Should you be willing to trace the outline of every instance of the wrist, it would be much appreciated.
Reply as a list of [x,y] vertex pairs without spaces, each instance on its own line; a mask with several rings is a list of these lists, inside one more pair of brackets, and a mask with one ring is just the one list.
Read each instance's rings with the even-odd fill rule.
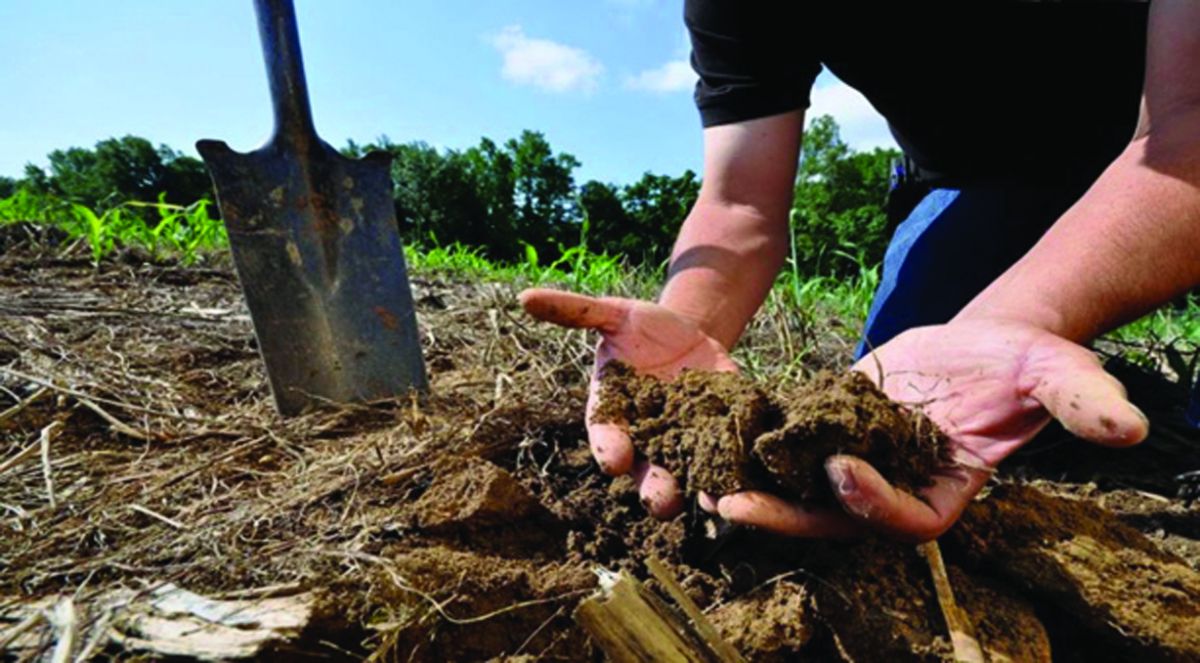
[[721,279],[714,276],[706,278],[698,274],[691,274],[684,278],[677,277],[669,279],[658,300],[658,304],[695,325],[701,332],[717,341],[727,350],[731,349],[739,337],[744,325],[732,320],[727,313],[728,307],[725,303],[725,298],[719,296]]
[[787,244],[786,217],[776,218],[734,207],[698,203],[681,229],[668,271],[668,279],[658,300],[659,304],[694,323],[706,334],[728,349],[732,348],[767,295],[786,256]]
[[1012,301],[980,297],[972,301],[954,317],[952,321],[989,320],[999,320],[1024,324],[1070,340],[1083,341],[1086,334],[1076,331],[1063,313],[1056,308],[1048,304],[1027,299]]

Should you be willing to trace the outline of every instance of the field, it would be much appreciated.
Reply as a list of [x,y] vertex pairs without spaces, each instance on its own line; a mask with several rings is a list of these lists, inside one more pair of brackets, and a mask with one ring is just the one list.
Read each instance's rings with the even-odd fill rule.
[[[571,615],[598,588],[596,569],[623,570],[645,580],[648,559],[660,559],[726,640],[751,660],[952,660],[954,652],[928,567],[912,546],[881,542],[788,541],[712,522],[694,509],[664,524],[645,517],[628,480],[603,477],[589,457],[581,418],[592,338],[532,322],[514,303],[522,285],[554,283],[581,290],[649,295],[656,273],[631,274],[617,261],[578,250],[556,265],[522,264],[501,269],[462,247],[409,253],[431,391],[427,397],[352,406],[328,406],[293,420],[275,416],[235,276],[222,255],[177,234],[163,250],[119,237],[105,245],[104,223],[0,226],[0,504],[5,512],[0,552],[0,637],[13,658],[48,656],[68,638],[76,651],[120,657],[189,655],[417,661],[524,660],[603,660]],[[1175,474],[1200,467],[1197,433],[1183,423],[1184,379],[1196,363],[1194,308],[1158,316],[1112,336],[1102,347],[1122,356],[1109,363],[1153,421],[1152,439],[1132,451],[1099,450],[1051,429],[1003,467],[992,489],[942,542],[951,587],[991,660],[1165,660],[1200,658],[1200,506],[1176,498]],[[872,280],[867,270],[852,284],[785,276],[736,356],[750,375],[785,390],[816,370],[844,368]]]

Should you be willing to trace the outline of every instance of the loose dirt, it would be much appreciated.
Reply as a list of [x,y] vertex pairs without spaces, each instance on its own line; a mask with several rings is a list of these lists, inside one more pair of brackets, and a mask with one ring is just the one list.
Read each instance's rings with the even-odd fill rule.
[[[208,596],[311,591],[319,594],[322,618],[289,646],[283,659],[435,661],[512,660],[601,661],[570,615],[596,586],[594,568],[622,569],[645,579],[644,559],[658,556],[729,641],[754,661],[950,661],[950,645],[927,568],[911,546],[881,542],[792,541],[715,523],[693,508],[666,523],[645,517],[630,479],[604,477],[589,456],[582,416],[591,339],[528,321],[515,306],[516,289],[420,274],[414,285],[433,390],[428,397],[321,409],[289,421],[275,417],[235,278],[224,261],[192,266],[152,264],[131,256],[95,267],[79,252],[45,249],[20,232],[0,261],[0,412],[53,388],[0,422],[0,462],[16,457],[56,421],[47,472],[37,454],[0,474],[0,605],[11,606],[57,595],[74,596],[81,626],[97,623],[106,614],[92,599],[113,588],[148,589],[169,582]],[[1179,398],[1140,399],[1158,436],[1142,447],[1120,452],[1092,448],[1053,432],[1005,465],[1005,474],[942,541],[951,584],[992,660],[1196,660],[1200,508],[1175,499],[1170,477],[1196,466],[1196,435],[1177,424]],[[806,419],[797,413],[827,411],[820,398],[872,398],[864,385],[853,383],[812,391],[810,407],[794,406],[777,389],[756,393],[741,378],[698,386],[698,403],[725,402],[708,413],[725,446],[751,455],[786,448],[809,428],[838,431],[845,439],[799,463],[852,449],[870,457],[854,440],[895,425],[921,439],[924,428],[895,424],[875,405],[862,421]],[[814,336],[823,344],[810,369],[845,364],[844,343],[832,332]],[[714,472],[717,481],[773,480],[751,469]],[[109,642],[98,650],[117,659],[144,655]],[[43,654],[53,645],[53,631],[41,621],[35,629]],[[774,332],[760,325],[747,343],[765,348]],[[820,483],[811,476],[786,490],[809,496]],[[0,608],[0,634],[12,627],[6,608]],[[741,432],[754,420],[762,425],[752,439]],[[17,659],[37,653],[23,648],[4,654]],[[689,489],[710,485],[688,474]],[[754,383],[785,382],[772,373]]]
[[934,471],[950,463],[949,446],[940,431],[919,411],[906,409],[889,400],[865,375],[857,372],[841,373],[819,372],[809,380],[772,396],[763,385],[738,374],[686,371],[671,382],[637,374],[621,362],[612,362],[603,369],[600,403],[592,417],[599,423],[617,423],[627,428],[637,450],[683,479],[684,489],[720,495],[754,488],[810,503],[834,504],[832,489],[824,469],[824,460],[836,454],[850,454],[867,460],[893,484],[912,493],[930,484]]

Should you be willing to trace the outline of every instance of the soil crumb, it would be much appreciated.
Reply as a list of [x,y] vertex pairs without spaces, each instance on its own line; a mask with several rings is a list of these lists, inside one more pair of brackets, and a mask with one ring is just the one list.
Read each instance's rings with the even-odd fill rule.
[[797,660],[801,650],[813,637],[813,619],[809,593],[803,584],[784,580],[758,591],[747,594],[717,608],[711,613],[711,620],[723,637],[739,652],[754,652],[756,661],[772,663]]
[[748,378],[732,373],[686,371],[670,382],[636,374],[629,366],[616,361],[605,366],[601,379],[601,398],[593,420],[627,425],[635,447],[652,461],[677,474],[687,492],[703,491],[718,495],[750,489],[763,490],[791,499],[832,504],[834,497],[823,464],[831,455],[848,454],[864,459],[900,489],[912,491],[929,485],[936,468],[950,463],[949,445],[944,435],[920,412],[908,410],[890,400],[864,374],[820,372],[807,382],[783,394],[772,394]]

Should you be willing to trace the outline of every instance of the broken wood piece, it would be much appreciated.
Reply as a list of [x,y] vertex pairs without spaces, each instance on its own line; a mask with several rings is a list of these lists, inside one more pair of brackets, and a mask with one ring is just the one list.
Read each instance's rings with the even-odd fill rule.
[[168,583],[153,591],[148,601],[130,607],[113,620],[112,638],[126,649],[149,652],[165,656],[180,656],[206,660],[256,657],[273,646],[298,638],[313,616],[315,601],[311,593],[279,598],[221,601],[202,596]]
[[79,626],[74,602],[70,596],[64,596],[57,601],[52,610],[48,612],[47,617],[54,631],[55,645],[50,658],[50,663],[68,663],[73,660],[77,642]]
[[599,568],[600,592],[581,603],[574,613],[575,620],[589,635],[594,643],[615,663],[646,663],[656,661],[678,661],[686,663],[743,663],[741,656],[729,657],[727,643],[720,645],[705,636],[695,621],[682,615],[626,572],[616,574]]
[[313,619],[317,602],[311,592],[286,597],[243,600],[217,600],[188,591],[168,583],[148,593],[122,589],[107,592],[77,606],[70,597],[47,597],[0,610],[0,621],[16,621],[15,625],[0,635],[0,649],[18,657],[32,655],[48,641],[56,643],[50,661],[81,660],[84,655],[115,645],[129,654],[140,653],[158,657],[183,657],[199,660],[219,660],[253,658],[285,644],[295,644]]
[[933,540],[919,545],[918,550],[929,566],[939,606],[945,619],[956,661],[963,663],[987,663],[981,648],[970,618],[959,606],[954,597],[953,591],[937,541]]
[[647,568],[655,579],[661,584],[670,597],[684,612],[707,642],[715,646],[726,660],[744,663],[745,659],[726,641],[722,638],[713,625],[694,602],[685,592],[661,561],[652,557],[646,561]]
[[40,433],[39,444],[43,475],[49,506],[53,509],[58,507],[55,497],[50,456],[50,446],[54,438],[63,425],[61,421],[55,421],[43,428]]

